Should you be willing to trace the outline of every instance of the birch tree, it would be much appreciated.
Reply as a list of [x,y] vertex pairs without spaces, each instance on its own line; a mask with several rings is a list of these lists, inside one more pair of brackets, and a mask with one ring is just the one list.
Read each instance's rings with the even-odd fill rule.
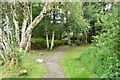
[[53,30],[52,35],[52,37],[50,50],[52,50],[54,45],[54,34],[55,34]]
[[47,49],[49,49],[49,42],[48,31],[46,27],[46,37]]
[[[32,31],[39,22],[50,12],[53,7],[54,9],[54,6],[58,4],[54,3],[46,2],[45,1],[43,9],[37,17],[33,20],[32,19],[32,13],[30,11],[30,7],[28,2],[19,2],[9,3],[8,1],[7,6],[10,6],[5,9],[7,10],[3,9],[3,14],[6,15],[2,17],[4,17],[7,29],[6,31],[0,27],[0,47],[5,51],[0,51],[0,56],[4,59],[2,60],[6,61],[6,69],[4,73],[7,73],[9,68],[13,66],[17,66],[18,65],[18,61],[21,57],[19,56],[19,52],[22,53],[22,51],[27,52],[30,42],[32,33]],[[18,5],[23,12],[23,15],[22,26],[18,23],[20,23],[18,13],[17,11]],[[9,23],[13,23],[12,26],[13,32],[15,28],[15,34],[16,41],[15,41],[11,38],[15,35],[13,34],[9,33],[9,31],[8,27],[12,25],[9,25]],[[8,16],[8,14],[12,15],[12,18]],[[17,45],[13,45],[13,44],[17,42]],[[6,27],[2,25],[3,28]],[[3,54],[2,52],[4,52],[4,56]],[[6,5],[2,6],[5,7],[5,6]],[[11,20],[13,21],[10,21]],[[3,22],[2,23],[3,25]]]
[[[40,13],[32,22],[32,19],[30,23],[28,23],[28,22],[31,15],[30,11],[28,10],[30,9],[28,5],[30,3],[26,2],[20,2],[20,6],[21,4],[23,8],[23,17],[24,15],[22,26],[21,33],[20,35],[20,26],[19,28],[20,25],[18,23],[18,17],[16,13],[16,7],[17,3],[13,2],[15,3],[12,3],[11,8],[12,10],[13,20],[15,27],[16,39],[18,43],[18,47],[20,51],[22,51],[26,52],[28,50],[28,46],[31,39],[31,37],[32,31],[39,22],[50,12],[52,8],[55,8],[53,7],[57,4],[55,3],[45,2],[44,5],[43,9]],[[20,40],[20,36],[21,34],[21,39]]]
[[24,50],[25,49],[27,44],[26,44],[28,41],[33,29],[34,29],[34,28],[43,18],[44,17],[47,15],[56,4],[52,4],[48,2],[46,2],[44,8],[43,9],[37,17],[31,22],[23,33],[24,35],[25,36],[21,37],[20,47],[20,51]]
[[17,14],[16,13],[16,7],[15,3],[16,5],[15,1],[11,6],[13,16],[13,20],[15,27],[16,40],[19,47],[20,37],[19,35],[20,35],[19,31],[18,18]]

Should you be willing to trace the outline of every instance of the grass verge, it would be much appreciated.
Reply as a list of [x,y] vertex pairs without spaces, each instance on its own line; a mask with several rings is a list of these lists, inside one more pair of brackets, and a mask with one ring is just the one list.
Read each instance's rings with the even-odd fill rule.
[[[22,66],[18,67],[13,69],[11,66],[10,71],[9,73],[8,71],[8,74],[4,76],[3,75],[1,76],[4,78],[42,78],[46,72],[46,64],[44,63],[39,64],[35,62],[36,60],[36,58],[33,58],[27,57],[32,54],[26,54],[23,58],[22,62]],[[27,74],[25,75],[18,75],[21,70],[27,70]],[[0,67],[0,69],[4,69],[2,68],[5,66],[1,66],[3,67]],[[3,71],[3,70],[0,72],[2,75],[2,73]]]
[[[97,76],[91,72],[89,68],[88,70],[85,66],[81,65],[83,64],[80,60],[80,54],[82,54],[82,52],[86,50],[86,47],[87,49],[89,45],[85,45],[87,46],[68,46],[65,55],[64,53],[64,57],[63,55],[61,59],[61,63],[63,66],[63,68],[67,76],[67,78],[94,78]],[[89,63],[88,64],[89,66]]]

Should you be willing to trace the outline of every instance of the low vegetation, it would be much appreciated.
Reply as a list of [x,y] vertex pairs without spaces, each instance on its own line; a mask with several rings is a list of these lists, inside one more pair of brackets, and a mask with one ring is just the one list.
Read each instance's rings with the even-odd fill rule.
[[[86,68],[86,66],[89,66],[87,62],[87,65],[83,65],[83,62],[85,64],[82,60],[81,62],[81,58],[78,56],[83,53],[82,52],[88,48],[90,46],[88,45],[85,46],[68,46],[65,54],[61,59],[61,63],[63,66],[63,68],[68,78],[96,78],[97,77],[96,74],[92,73],[90,69],[91,68]],[[90,57],[87,58],[87,56],[86,54],[86,58],[83,59],[87,59],[91,59],[91,60],[94,58],[88,58]]]
[[[46,49],[47,47],[46,40],[43,38],[32,38],[31,41],[31,49],[33,50],[37,50]],[[67,41],[68,40],[54,40],[54,48],[58,46],[64,45],[68,44]],[[49,42],[50,44],[51,40],[49,40]]]
[[[34,54],[36,53],[28,53],[24,56],[23,57],[21,62],[21,66],[20,66],[16,68],[12,68],[11,66],[10,71],[9,73],[8,71],[8,74],[4,76],[4,78],[42,78],[43,76],[46,72],[46,64],[45,63],[41,63],[41,64],[36,63],[36,59],[38,58],[30,57],[31,56],[36,56]],[[19,72],[23,70],[27,70],[27,73],[26,74],[22,74]],[[1,71],[0,72],[2,74],[5,67],[4,68],[5,64],[4,66],[0,67],[0,71],[1,69],[3,70]],[[3,78],[3,74],[2,76]]]

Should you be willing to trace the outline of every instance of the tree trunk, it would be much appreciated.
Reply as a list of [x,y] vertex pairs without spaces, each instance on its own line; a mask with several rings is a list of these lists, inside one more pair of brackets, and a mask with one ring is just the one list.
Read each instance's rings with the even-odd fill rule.
[[31,40],[31,36],[30,34],[28,41],[24,52],[26,53],[27,52],[30,45]]
[[29,41],[29,36],[31,35],[32,31],[37,24],[42,20],[44,16],[50,12],[53,6],[52,7],[49,3],[48,5],[48,2],[46,2],[44,7],[40,14],[36,17],[33,21],[27,28],[25,32],[24,38],[25,37],[20,43],[20,51],[25,50],[25,49],[27,45],[28,39]]
[[86,37],[85,41],[86,45],[88,43],[87,40],[87,33],[85,36],[85,39]]
[[0,27],[0,55],[5,62],[7,60],[5,58],[2,54],[2,47],[5,51],[6,53],[6,50],[3,44],[2,43],[2,29]]
[[47,27],[46,30],[46,37],[47,49],[49,49],[49,43],[48,32]]
[[5,13],[6,21],[6,25],[7,29],[6,33],[7,33],[8,42],[10,42],[9,29],[9,19],[7,13]]
[[[8,40],[4,33],[3,31],[2,33],[2,29],[0,29],[0,33],[1,37],[0,35],[1,43],[1,47],[4,49],[5,53],[5,58],[2,56],[4,59],[7,63],[6,64],[6,68],[10,68],[12,65],[16,65],[13,63],[16,63],[16,61],[11,61],[13,60],[17,60],[16,55],[18,55],[14,52],[13,48],[12,48],[10,43],[8,43]],[[6,59],[7,60],[5,60],[5,59]]]
[[18,19],[18,17],[16,13],[16,9],[13,7],[15,7],[15,3],[11,6],[13,15],[13,20],[15,27],[16,38],[18,46],[19,46],[20,39],[19,36],[20,33],[19,32]]
[[6,61],[5,57],[3,55],[1,49],[0,51],[0,55],[4,61]]
[[[30,22],[31,24],[33,19],[32,14],[32,3],[31,1],[29,12],[30,20]],[[32,34],[31,34],[29,39],[29,43],[27,44],[29,44],[28,48],[31,49],[31,38]]]
[[54,32],[53,30],[52,37],[52,38],[50,50],[52,50],[54,45]]
[[[23,16],[24,14],[24,18],[22,28],[21,38],[21,42],[24,42],[26,37],[26,31],[25,33],[26,30],[29,18],[29,14],[30,16],[29,12],[29,8],[27,4],[27,2],[25,6],[24,4],[24,10],[23,8],[24,11]],[[26,41],[26,45],[24,45],[24,49],[25,51],[23,52],[27,52],[29,45],[29,43],[28,43],[31,36],[29,34],[28,41]],[[20,50],[21,52],[22,48],[21,46],[22,46],[20,42]]]
[[68,41],[68,45],[71,45],[70,33],[68,32],[67,31]]

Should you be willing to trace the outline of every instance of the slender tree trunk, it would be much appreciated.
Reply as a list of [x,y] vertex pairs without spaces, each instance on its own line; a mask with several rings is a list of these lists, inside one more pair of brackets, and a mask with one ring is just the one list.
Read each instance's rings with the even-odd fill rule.
[[[31,24],[33,19],[32,16],[32,2],[31,2],[29,11],[30,13],[29,12],[30,18],[30,22]],[[31,38],[32,34],[31,33],[29,40],[28,45],[29,43],[29,47],[27,48],[31,49]]]
[[18,46],[19,46],[20,39],[19,36],[20,33],[19,32],[18,19],[16,12],[15,5],[15,3],[11,6],[13,15],[13,20],[15,27],[16,38]]
[[[29,18],[29,14],[30,16],[29,11],[29,5],[28,7],[27,2],[25,6],[24,4],[24,10],[23,8],[24,12],[23,14],[24,16],[22,28],[21,38],[21,42],[24,42],[26,37],[26,31],[25,33],[26,30]],[[25,53],[28,49],[29,45],[28,41],[29,42],[30,36],[29,34],[28,40],[27,42],[26,40],[26,45],[24,45],[24,50],[26,51],[24,51]],[[22,50],[22,46],[20,42],[20,52]]]
[[85,44],[87,44],[87,34],[85,30],[84,31],[84,37],[85,35],[84,40]]
[[2,29],[0,27],[0,55],[5,62],[7,60],[5,58],[2,54],[2,47],[5,51],[6,53],[6,50],[3,44],[2,43]]
[[[29,21],[28,24],[32,23],[32,3],[31,1],[30,6],[31,7],[27,6],[28,10],[27,8],[28,11],[28,14],[30,18],[29,17]],[[31,38],[32,34],[30,34],[28,39],[27,44],[25,50],[25,54],[27,52],[30,47],[31,49]]]
[[28,41],[24,52],[26,53],[28,50],[30,43],[31,39],[31,35],[30,34]]
[[52,50],[54,45],[54,34],[55,34],[53,30],[52,37],[52,38],[50,50]]
[[[6,57],[6,63],[7,61],[6,65],[6,69],[7,69],[11,67],[11,66],[16,64],[14,64],[15,62],[16,59],[17,61],[17,58],[12,56],[15,56],[16,53],[13,51],[12,52],[12,48],[10,44],[9,42],[8,44],[8,40],[4,33],[4,31],[3,33],[1,28],[0,33],[1,35],[2,33],[1,39],[1,43],[3,50],[4,48],[5,53],[5,57],[4,60]],[[6,72],[8,70],[4,71]],[[13,60],[14,60],[15,61],[13,61]]]
[[[80,39],[81,38],[77,37],[77,44],[80,45]],[[77,35],[78,36],[79,36],[78,32]]]
[[85,41],[86,45],[88,43],[87,40],[87,34],[84,36],[86,37]]
[[5,57],[3,55],[1,49],[0,51],[0,55],[4,61],[6,61]]
[[9,19],[7,13],[5,13],[6,21],[6,25],[7,29],[6,33],[7,33],[8,42],[10,42],[9,29]]
[[70,33],[68,32],[67,31],[68,41],[68,45],[71,45]]
[[46,37],[47,49],[49,49],[49,43],[48,32],[47,27],[46,30]]

